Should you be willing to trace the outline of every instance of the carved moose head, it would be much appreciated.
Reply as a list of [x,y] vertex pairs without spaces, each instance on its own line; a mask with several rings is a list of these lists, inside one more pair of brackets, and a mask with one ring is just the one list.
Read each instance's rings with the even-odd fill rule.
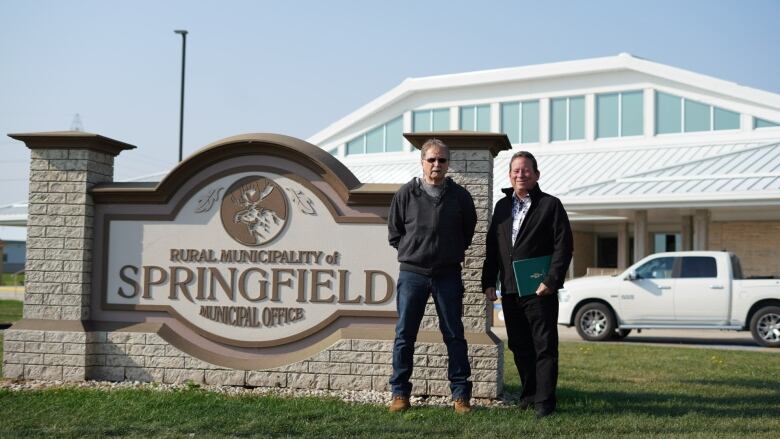
[[265,238],[265,234],[270,234],[281,222],[279,217],[273,210],[265,208],[259,205],[264,199],[270,195],[274,188],[272,185],[268,184],[260,193],[255,186],[246,187],[242,188],[240,204],[246,208],[235,213],[233,222],[245,224],[248,228],[249,232],[254,236],[257,243],[259,243]]

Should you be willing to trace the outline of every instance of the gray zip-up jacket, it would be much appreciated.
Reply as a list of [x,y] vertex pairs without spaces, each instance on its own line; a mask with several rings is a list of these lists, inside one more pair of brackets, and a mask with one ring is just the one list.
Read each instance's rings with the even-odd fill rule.
[[434,198],[423,191],[419,178],[414,178],[403,186],[395,195],[391,203],[388,219],[389,244],[398,250],[398,260],[401,264],[401,270],[411,271],[426,275],[431,275],[448,270],[460,270],[460,265],[464,259],[465,251],[471,243],[474,233],[477,219],[473,200],[469,192],[449,178],[445,178],[445,186],[440,197]]

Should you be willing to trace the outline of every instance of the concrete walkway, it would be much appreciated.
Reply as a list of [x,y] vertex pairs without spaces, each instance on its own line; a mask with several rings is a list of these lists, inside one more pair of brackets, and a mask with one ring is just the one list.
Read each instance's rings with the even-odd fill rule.
[[24,296],[24,286],[0,286],[0,300],[23,300]]

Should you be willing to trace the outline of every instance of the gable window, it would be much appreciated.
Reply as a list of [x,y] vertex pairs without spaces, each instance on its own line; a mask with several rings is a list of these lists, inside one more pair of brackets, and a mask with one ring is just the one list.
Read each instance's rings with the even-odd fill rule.
[[661,134],[687,132],[698,132],[716,130],[731,130],[740,128],[740,120],[739,113],[680,97],[656,91],[656,134]]
[[365,135],[363,134],[352,140],[347,142],[346,147],[346,155],[363,154],[365,153]]
[[468,131],[481,131],[485,132],[490,131],[491,120],[490,119],[490,105],[480,105],[478,106],[464,106],[460,107],[460,129]]
[[532,101],[501,103],[501,131],[507,135],[511,144],[526,143],[535,143],[539,141],[539,100]]
[[682,98],[657,91],[656,96],[656,134],[678,133],[682,132]]
[[401,151],[403,146],[402,137],[402,117],[397,117],[389,122],[360,135],[346,143],[346,155],[351,155],[368,153],[391,152],[396,152]]
[[780,124],[767,120],[753,117],[753,127],[754,129],[761,128],[776,127],[780,126]]
[[448,107],[443,109],[438,109],[414,111],[413,114],[413,132],[440,131],[446,131],[450,130],[450,111]]
[[618,93],[600,94],[596,96],[596,138],[602,138],[642,135],[644,131],[643,92],[639,91]]
[[550,138],[552,141],[573,140],[584,139],[585,135],[585,113],[584,96],[577,97],[568,97],[551,99],[550,104]]
[[739,113],[723,109],[717,107],[713,107],[713,118],[714,130],[740,129],[740,117]]
[[708,131],[711,129],[710,108],[708,105],[686,99],[684,102],[684,132],[691,132]]

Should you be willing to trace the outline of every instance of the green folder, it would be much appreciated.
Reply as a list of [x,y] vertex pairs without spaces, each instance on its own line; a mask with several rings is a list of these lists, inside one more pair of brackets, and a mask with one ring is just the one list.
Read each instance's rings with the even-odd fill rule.
[[535,295],[537,289],[547,275],[551,261],[552,255],[513,261],[513,269],[516,281],[517,289],[521,296]]

